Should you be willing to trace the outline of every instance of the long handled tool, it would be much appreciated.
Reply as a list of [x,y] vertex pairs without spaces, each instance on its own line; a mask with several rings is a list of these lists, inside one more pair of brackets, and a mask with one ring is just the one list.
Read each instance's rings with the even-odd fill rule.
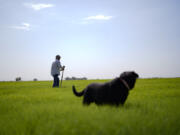
[[62,86],[63,76],[65,67],[64,68],[62,71],[61,82],[60,84],[62,88]]

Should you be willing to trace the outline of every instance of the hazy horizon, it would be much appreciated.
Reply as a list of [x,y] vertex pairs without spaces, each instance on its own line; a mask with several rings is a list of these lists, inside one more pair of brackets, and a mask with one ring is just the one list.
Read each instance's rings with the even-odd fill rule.
[[61,63],[66,66],[64,77],[86,77],[89,79],[111,79],[116,77],[125,71],[134,71],[138,73],[141,78],[149,78],[156,77],[165,78],[180,77],[180,62],[178,62],[180,57],[180,1],[176,0],[153,0],[149,1],[141,0],[92,0],[88,0],[84,1],[80,0],[50,0],[15,0],[0,0],[0,51],[0,81],[14,81],[16,77],[21,77],[23,81],[36,79],[41,80],[53,80],[50,74],[51,64],[55,59],[55,55],[59,54],[62,58]]

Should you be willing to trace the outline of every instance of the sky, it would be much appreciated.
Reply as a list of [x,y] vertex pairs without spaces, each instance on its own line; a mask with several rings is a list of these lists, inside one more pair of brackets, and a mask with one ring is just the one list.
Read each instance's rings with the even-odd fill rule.
[[36,78],[39,80],[52,80],[50,73],[51,65],[57,54],[61,55],[61,64],[66,66],[64,73],[64,77],[86,77],[89,79],[109,79],[117,77],[124,71],[134,71],[138,73],[141,78],[158,77],[180,77],[180,26],[180,0],[0,0],[0,81],[13,81],[16,77],[20,77],[24,80],[32,80]]

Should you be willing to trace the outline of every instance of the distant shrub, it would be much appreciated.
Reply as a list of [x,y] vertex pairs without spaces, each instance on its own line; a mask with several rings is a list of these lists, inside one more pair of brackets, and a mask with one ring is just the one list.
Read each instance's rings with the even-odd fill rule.
[[38,81],[38,79],[36,78],[34,78],[33,81]]
[[69,77],[66,77],[65,80],[73,80]]
[[16,77],[15,80],[17,81],[21,81],[21,77]]
[[79,78],[75,77],[71,77],[70,79],[70,77],[66,77],[65,80],[87,80],[87,78],[85,77]]

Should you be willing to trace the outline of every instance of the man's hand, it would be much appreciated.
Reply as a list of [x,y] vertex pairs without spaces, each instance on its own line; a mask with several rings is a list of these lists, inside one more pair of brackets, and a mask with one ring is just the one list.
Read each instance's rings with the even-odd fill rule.
[[65,68],[65,66],[63,66],[63,71]]
[[62,69],[61,67],[60,71],[64,71],[65,67],[66,66],[62,66]]

